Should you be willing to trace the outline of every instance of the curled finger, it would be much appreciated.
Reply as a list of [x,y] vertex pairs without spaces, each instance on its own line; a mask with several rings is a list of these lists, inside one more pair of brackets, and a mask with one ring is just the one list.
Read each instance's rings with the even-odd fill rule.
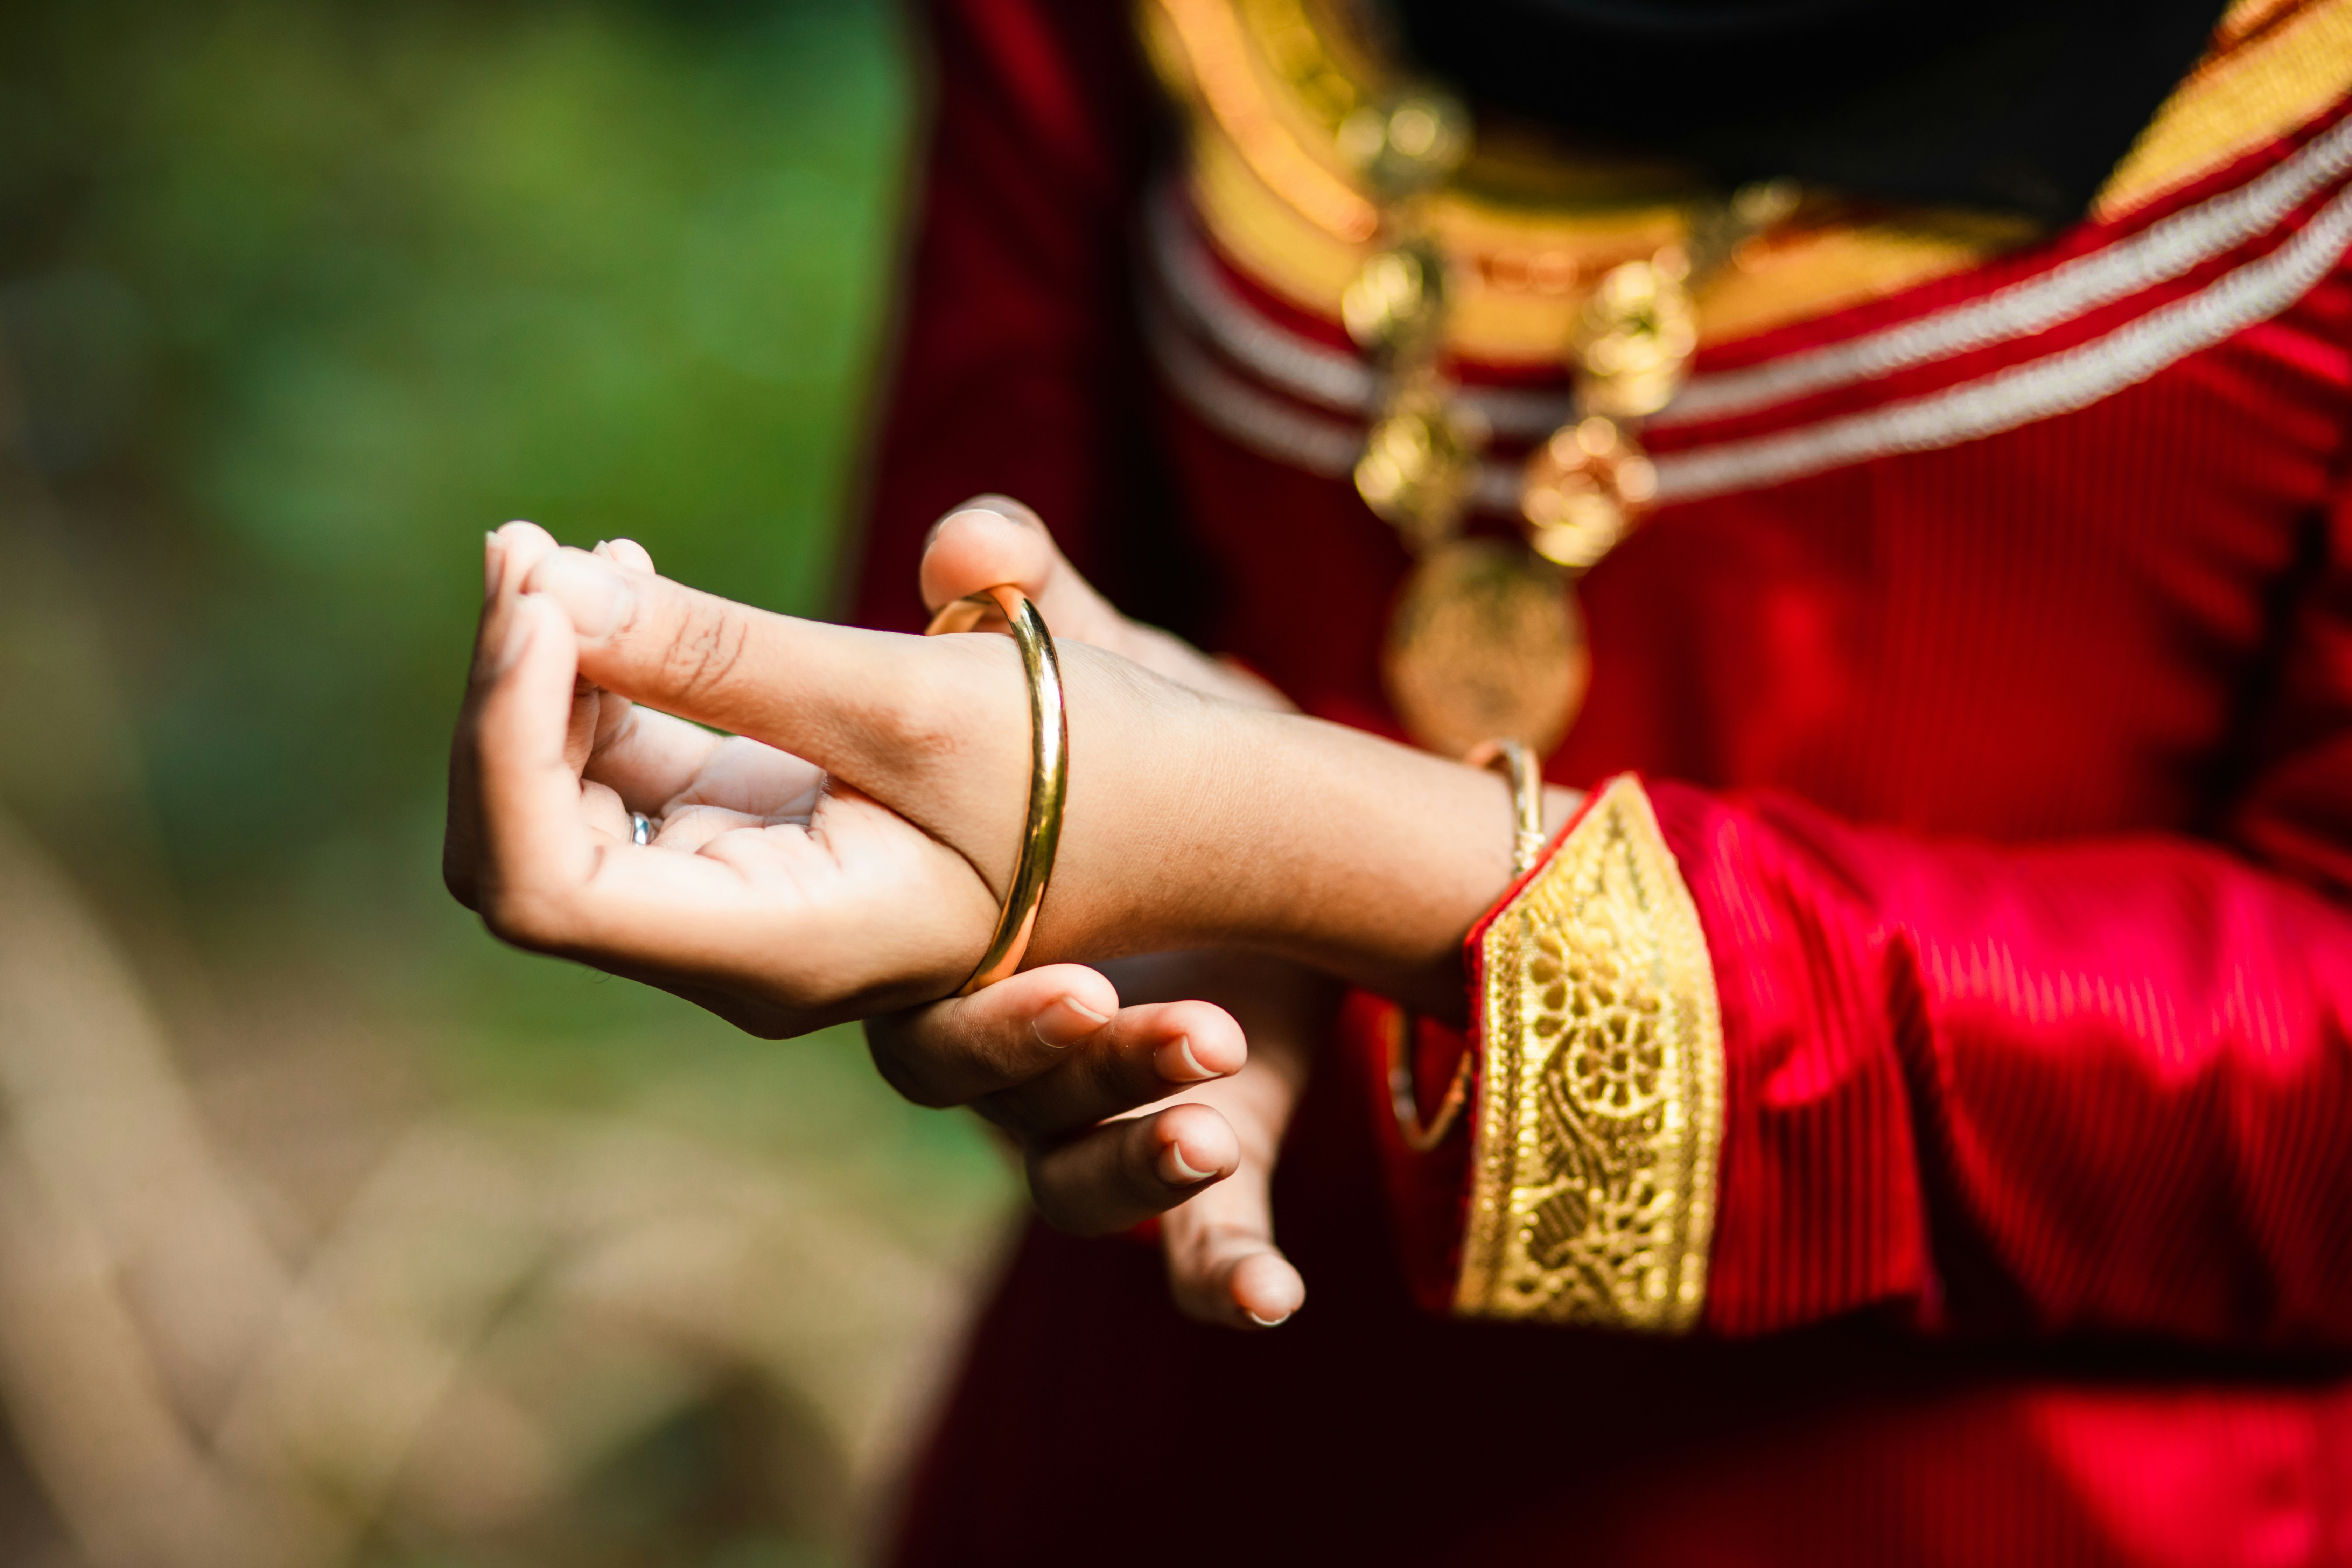
[[919,1104],[940,1107],[967,1104],[1050,1071],[1067,1059],[1071,1049],[1108,1026],[1120,1010],[1117,989],[1099,971],[1080,964],[1052,964],[1024,972],[967,996],[955,996],[866,1020],[869,1051],[882,1078],[902,1095]]
[[1240,1178],[1216,1185],[1169,1214],[1163,1220],[1162,1239],[1171,1293],[1181,1310],[1196,1320],[1237,1328],[1267,1329],[1284,1322],[1305,1303],[1305,1283],[1298,1271],[1275,1245],[1269,1187],[1262,1174],[1245,1172]]
[[557,606],[537,595],[524,595],[510,607],[499,652],[464,724],[472,760],[475,809],[480,835],[476,904],[495,933],[521,946],[547,949],[562,945],[566,903],[592,873],[597,850],[580,811],[580,781],[566,752],[574,666],[568,622]]
[[1239,1142],[1224,1118],[1207,1105],[1181,1101],[1158,1112],[1104,1123],[1069,1141],[1031,1152],[1026,1164],[1033,1202],[1041,1217],[1056,1228],[1075,1235],[1099,1235],[1121,1230],[1176,1206],[1233,1173],[1242,1160]]
[[1238,1072],[1247,1061],[1247,1045],[1240,1027],[1223,1008],[1203,1000],[1125,1005],[1096,1033],[1073,1046],[1063,1059],[1026,1081],[974,1102],[980,1113],[1027,1141],[1058,1137]]

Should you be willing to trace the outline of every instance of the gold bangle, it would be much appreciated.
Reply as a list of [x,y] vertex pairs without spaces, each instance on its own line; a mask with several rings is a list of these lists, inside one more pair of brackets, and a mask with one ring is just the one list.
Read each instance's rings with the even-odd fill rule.
[[1411,1047],[1416,1034],[1417,1016],[1401,1005],[1388,1010],[1383,1024],[1391,1106],[1403,1143],[1414,1153],[1426,1153],[1436,1148],[1447,1136],[1467,1102],[1472,1055],[1465,1047],[1438,1109],[1426,1123],[1422,1121],[1413,1084]]
[[1511,785],[1514,811],[1513,874],[1515,879],[1533,868],[1544,846],[1541,775],[1531,751],[1517,739],[1502,738],[1483,742],[1464,756],[1465,765],[1486,768],[1499,763]]
[[[1415,1031],[1415,1017],[1409,1010],[1397,1006],[1386,1015],[1385,1043],[1391,1109],[1404,1144],[1415,1153],[1428,1153],[1443,1142],[1466,1105],[1472,1068],[1471,1053],[1465,1047],[1439,1107],[1428,1121],[1423,1122],[1413,1086],[1410,1048]],[[1542,780],[1531,752],[1518,741],[1507,738],[1484,742],[1464,756],[1465,765],[1488,768],[1499,763],[1510,784],[1514,806],[1513,880],[1531,870],[1543,849]]]
[[993,934],[976,969],[956,994],[964,996],[1016,973],[1024,956],[1054,865],[1063,820],[1067,782],[1066,707],[1054,639],[1035,605],[1015,585],[1001,584],[944,606],[927,627],[926,636],[972,631],[992,609],[1003,616],[1019,651],[1028,685],[1032,738],[1032,772],[1024,837]]

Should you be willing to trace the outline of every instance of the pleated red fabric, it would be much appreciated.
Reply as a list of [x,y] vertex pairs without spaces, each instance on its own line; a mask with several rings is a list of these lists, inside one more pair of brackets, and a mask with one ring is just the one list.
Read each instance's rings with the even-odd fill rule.
[[[1148,1246],[1027,1235],[982,1321],[914,1479],[893,1552],[897,1563],[2280,1563],[2352,1562],[2352,522],[2343,463],[2352,422],[2352,280],[2342,262],[2341,107],[2147,209],[1895,297],[1702,354],[1700,385],[1928,322],[2204,213],[2271,175],[2286,195],[2192,261],[2037,327],[1661,426],[1652,444],[1685,488],[1585,584],[1597,679],[1552,775],[1570,784],[1640,772],[1702,916],[1724,1008],[1727,1121],[1704,1331],[1679,1342],[1454,1321],[1414,1303],[1444,1300],[1459,1226],[1463,1151],[1412,1157],[1393,1138],[1360,999],[1300,1114],[1276,1184],[1282,1240],[1309,1280],[1310,1306],[1277,1333],[1243,1338],[1181,1321]],[[1345,486],[1153,382],[1136,321],[1154,102],[1118,11],[1076,0],[933,0],[938,112],[856,605],[868,624],[915,628],[914,564],[932,518],[982,489],[1027,499],[1113,596],[1249,662],[1315,713],[1391,733],[1374,658],[1405,553]],[[1432,1036],[1423,1069],[1438,1082],[1454,1043]]]

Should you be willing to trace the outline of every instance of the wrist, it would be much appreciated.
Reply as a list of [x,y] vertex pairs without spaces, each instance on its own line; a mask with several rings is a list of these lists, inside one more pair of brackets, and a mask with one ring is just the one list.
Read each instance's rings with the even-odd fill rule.
[[[1207,947],[1238,947],[1281,953],[1448,1020],[1464,1014],[1462,945],[1471,927],[1511,882],[1512,805],[1504,778],[1334,723],[1218,700],[1087,648],[1065,648],[1071,689],[1071,787],[1062,857],[1040,920],[1032,962],[1097,961],[1139,952]],[[1556,832],[1580,799],[1571,791],[1546,791],[1546,833]]]
[[1281,876],[1257,883],[1259,942],[1441,1018],[1458,1019],[1465,1006],[1462,945],[1470,928],[1510,882],[1513,816],[1508,784],[1501,777],[1339,725],[1318,721],[1267,716],[1272,776],[1265,782],[1262,824],[1277,841],[1261,861],[1281,866]]
[[1149,736],[1150,773],[1123,790],[1136,811],[1126,826],[1144,836],[1126,847],[1120,949],[1222,945],[1276,952],[1449,1018],[1463,1011],[1461,944],[1470,928],[1511,880],[1512,816],[1508,787],[1502,778],[1323,721],[1205,700],[1190,695],[1155,720]]

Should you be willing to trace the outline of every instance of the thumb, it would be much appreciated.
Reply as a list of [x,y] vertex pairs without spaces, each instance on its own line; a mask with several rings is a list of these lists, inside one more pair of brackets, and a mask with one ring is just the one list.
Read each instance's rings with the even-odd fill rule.
[[1056,637],[1119,651],[1129,624],[1065,558],[1034,510],[1003,495],[982,495],[961,504],[933,525],[920,565],[920,588],[927,607],[932,611],[999,584],[1013,584],[1034,602]]

